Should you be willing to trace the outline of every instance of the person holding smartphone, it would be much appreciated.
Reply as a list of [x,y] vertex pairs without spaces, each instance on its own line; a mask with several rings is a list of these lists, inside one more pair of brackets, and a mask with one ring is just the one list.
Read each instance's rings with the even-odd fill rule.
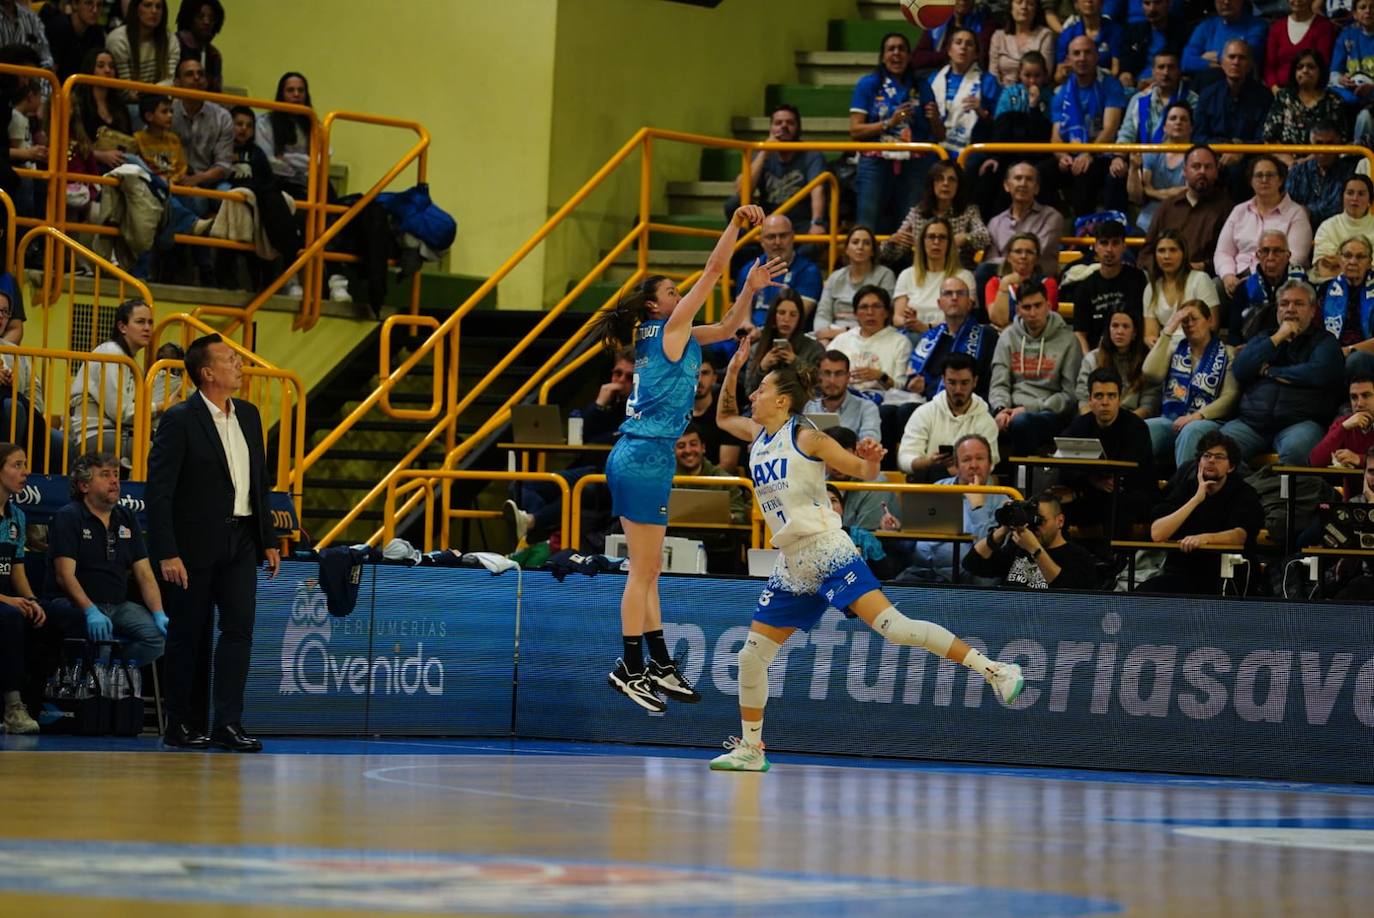
[[817,367],[825,349],[820,343],[806,335],[803,323],[805,313],[801,296],[791,287],[781,289],[768,310],[763,327],[750,355],[746,380],[746,391],[753,391],[767,374],[776,368],[791,367],[798,370]]

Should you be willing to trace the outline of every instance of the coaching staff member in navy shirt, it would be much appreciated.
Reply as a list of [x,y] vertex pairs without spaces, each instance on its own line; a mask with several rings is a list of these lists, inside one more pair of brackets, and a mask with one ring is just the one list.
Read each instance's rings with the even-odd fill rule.
[[[242,358],[216,334],[194,340],[185,355],[186,372],[198,391],[163,414],[150,449],[146,495],[150,553],[157,563],[170,620],[165,662],[168,723],[163,739],[166,745],[197,748],[211,744],[238,752],[259,752],[263,744],[245,733],[242,726],[243,694],[249,667],[255,611],[257,565],[265,556],[270,576],[275,577],[280,563],[269,510],[263,430],[259,413],[251,403],[233,398],[243,379]],[[208,738],[193,726],[204,718],[204,711],[191,711],[197,677],[197,650],[213,620],[212,607],[218,609],[220,634],[213,661],[213,726]]]

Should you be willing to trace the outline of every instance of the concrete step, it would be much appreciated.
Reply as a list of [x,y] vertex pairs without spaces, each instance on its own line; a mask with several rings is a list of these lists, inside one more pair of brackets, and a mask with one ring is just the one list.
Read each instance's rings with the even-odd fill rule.
[[803,127],[809,136],[812,119],[831,117],[847,118],[853,91],[853,85],[811,85],[789,84],[770,84],[765,91],[766,108],[770,110],[783,103],[790,104],[799,110],[803,118]]
[[697,181],[695,182],[667,182],[667,193],[670,210],[675,215],[710,215],[724,218],[723,208],[725,202],[734,192],[734,181]]
[[873,52],[859,51],[797,51],[795,55],[800,82],[810,85],[833,85],[844,86],[851,90],[856,82],[874,69],[876,56]]
[[[655,231],[650,234],[650,250],[661,249],[672,249],[702,251],[709,251],[714,247],[716,240],[715,236],[711,237],[670,233]],[[703,229],[718,234],[723,231],[725,222],[723,213],[718,208],[715,214],[693,214],[651,215],[652,222],[695,229]]]
[[[848,113],[841,117],[806,117],[803,124],[805,139],[812,141],[825,141],[850,142]],[[731,130],[736,138],[748,140],[766,140],[770,124],[769,118],[762,116],[737,116],[731,119]]]
[[882,21],[905,20],[898,0],[858,0],[858,7],[860,15],[865,19]]
[[882,39],[885,34],[899,31],[905,33],[913,48],[923,31],[905,21],[863,19],[847,20],[831,20],[829,24],[827,48],[832,51],[844,51],[865,52],[872,55],[873,64],[876,65]]

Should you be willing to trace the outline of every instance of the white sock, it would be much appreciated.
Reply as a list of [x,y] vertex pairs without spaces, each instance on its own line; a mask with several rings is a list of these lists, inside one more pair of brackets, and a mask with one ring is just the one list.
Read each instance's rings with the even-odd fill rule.
[[746,742],[757,747],[762,747],[762,737],[763,720],[754,721],[742,720],[742,739]]
[[21,707],[23,704],[20,691],[15,690],[4,692],[4,702],[6,710]]
[[990,678],[992,670],[998,665],[976,649],[971,648],[962,663],[964,666],[982,675],[986,678]]

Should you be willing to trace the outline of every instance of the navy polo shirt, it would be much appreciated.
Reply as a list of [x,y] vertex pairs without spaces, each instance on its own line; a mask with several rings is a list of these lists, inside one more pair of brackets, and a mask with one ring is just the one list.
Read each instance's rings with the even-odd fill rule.
[[52,558],[73,558],[76,562],[76,578],[93,603],[121,603],[127,601],[128,581],[134,562],[148,557],[143,537],[131,510],[118,504],[111,510],[109,530],[81,501],[73,501],[59,510],[54,516],[49,528],[49,551]]

